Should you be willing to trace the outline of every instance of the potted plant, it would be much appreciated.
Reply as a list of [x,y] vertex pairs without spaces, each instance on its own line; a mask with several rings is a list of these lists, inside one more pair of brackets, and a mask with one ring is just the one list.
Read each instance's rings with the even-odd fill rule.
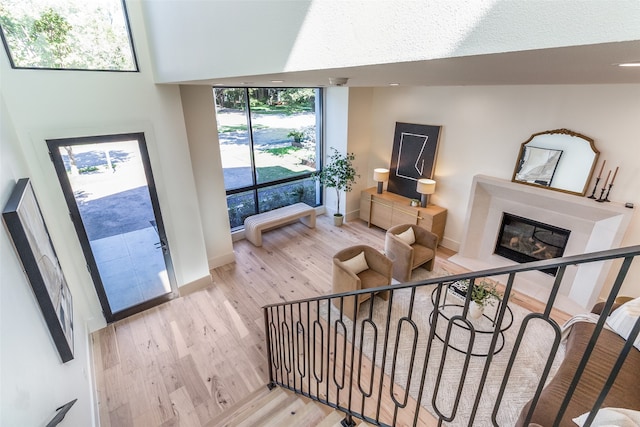
[[410,206],[415,207],[419,206],[420,204],[420,200],[416,199],[411,199],[410,202]]
[[469,315],[475,319],[481,317],[484,312],[484,308],[488,305],[494,305],[495,303],[502,295],[498,292],[494,283],[482,280],[479,284],[474,284],[471,296],[471,303],[469,309]]
[[334,217],[334,225],[341,226],[343,222],[343,215],[340,211],[340,191],[350,192],[353,185],[359,177],[353,165],[355,158],[354,153],[341,154],[337,149],[333,148],[333,153],[330,157],[328,162],[319,173],[315,174],[314,178],[320,181],[326,188],[335,188],[337,199],[337,208]]

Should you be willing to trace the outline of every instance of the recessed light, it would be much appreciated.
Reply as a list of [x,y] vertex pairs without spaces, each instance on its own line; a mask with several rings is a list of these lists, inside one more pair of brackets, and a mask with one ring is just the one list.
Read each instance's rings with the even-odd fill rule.
[[640,62],[630,62],[628,63],[621,63],[617,64],[618,66],[623,67],[640,67]]
[[271,80],[272,83],[282,83],[285,81],[283,80]]
[[224,83],[214,83],[213,86],[224,86]]
[[399,83],[389,83],[389,86],[399,86]]

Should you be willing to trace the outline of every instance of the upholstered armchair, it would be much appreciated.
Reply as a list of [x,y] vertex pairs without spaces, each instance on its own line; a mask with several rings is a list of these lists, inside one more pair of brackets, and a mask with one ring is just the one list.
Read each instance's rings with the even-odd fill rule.
[[393,261],[393,278],[401,282],[406,282],[410,281],[412,271],[425,263],[427,270],[432,271],[433,269],[438,241],[437,235],[419,226],[410,224],[401,224],[388,229],[385,238],[385,255]]
[[[356,245],[344,249],[335,254],[333,258],[333,293],[340,293],[391,285],[392,261],[375,249],[366,245]],[[343,313],[351,319],[355,319],[354,297],[345,297],[343,301]],[[358,296],[358,306],[369,298],[371,294],[363,294]],[[340,299],[333,299],[333,304],[340,310]],[[379,294],[384,300],[388,299],[388,290]]]

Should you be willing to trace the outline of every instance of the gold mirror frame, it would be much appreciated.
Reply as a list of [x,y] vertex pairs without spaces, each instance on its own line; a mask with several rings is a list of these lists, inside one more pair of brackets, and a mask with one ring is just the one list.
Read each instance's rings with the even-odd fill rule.
[[[529,185],[581,196],[585,195],[600,154],[596,148],[593,139],[581,134],[565,129],[557,129],[533,134],[528,140],[522,143],[512,177],[512,182]],[[537,163],[539,170],[546,169],[541,174],[541,179],[535,179],[535,175],[526,177],[524,168],[529,167],[532,171],[531,160],[534,156],[539,159]]]

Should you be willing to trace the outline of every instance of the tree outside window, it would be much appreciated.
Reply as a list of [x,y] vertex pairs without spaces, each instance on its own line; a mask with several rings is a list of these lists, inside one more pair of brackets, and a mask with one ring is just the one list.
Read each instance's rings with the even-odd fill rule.
[[120,0],[0,0],[0,23],[4,45],[13,68],[30,68],[117,71],[138,71],[131,41],[124,3]]
[[321,144],[321,90],[317,88],[214,88],[219,147],[221,154],[231,229],[242,228],[245,217],[300,202],[315,206],[321,204],[321,191],[313,176],[321,168],[316,160],[319,156]]

